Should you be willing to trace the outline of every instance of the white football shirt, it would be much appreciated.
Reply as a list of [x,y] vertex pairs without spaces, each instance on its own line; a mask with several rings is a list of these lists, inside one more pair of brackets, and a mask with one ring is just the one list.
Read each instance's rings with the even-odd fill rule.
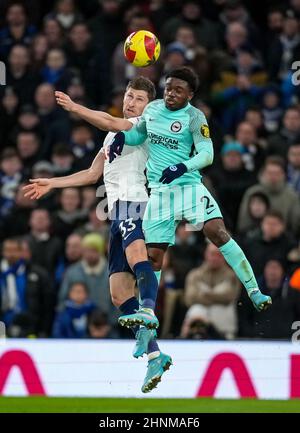
[[[145,185],[146,183],[145,168],[148,157],[147,143],[137,146],[131,146],[125,145],[121,155],[116,157],[112,163],[109,163],[108,159],[105,160],[104,167],[104,181],[107,194],[108,206],[108,210],[111,211],[113,207],[114,202],[118,200],[138,202],[144,202],[148,201],[148,195]],[[116,133],[109,132],[104,140],[103,147],[104,150],[110,145]],[[135,125],[139,120],[139,117],[127,119]]]

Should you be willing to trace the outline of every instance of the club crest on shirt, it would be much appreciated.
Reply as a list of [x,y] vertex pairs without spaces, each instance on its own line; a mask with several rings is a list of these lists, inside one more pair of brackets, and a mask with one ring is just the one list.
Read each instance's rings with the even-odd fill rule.
[[170,128],[172,132],[178,133],[182,128],[182,124],[178,121],[174,121],[176,122],[173,122]]
[[205,124],[201,126],[200,130],[202,135],[206,138],[210,138],[210,133],[208,125],[205,125]]

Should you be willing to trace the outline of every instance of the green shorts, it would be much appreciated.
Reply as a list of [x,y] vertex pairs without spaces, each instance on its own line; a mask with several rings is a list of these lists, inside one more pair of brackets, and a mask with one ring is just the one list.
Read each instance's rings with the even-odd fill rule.
[[204,223],[212,219],[223,217],[217,203],[205,186],[202,184],[177,186],[161,188],[158,190],[152,190],[151,195],[146,208],[143,220],[143,228],[146,243],[166,243],[172,246],[175,242],[175,231],[179,222],[185,219],[189,222],[188,230],[198,231],[202,230]]

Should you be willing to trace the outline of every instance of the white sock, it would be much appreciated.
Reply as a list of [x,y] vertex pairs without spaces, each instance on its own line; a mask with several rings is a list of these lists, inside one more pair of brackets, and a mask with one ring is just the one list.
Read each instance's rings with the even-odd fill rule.
[[151,308],[142,308],[143,310],[150,314],[154,316],[155,315],[154,312]]
[[249,298],[251,294],[257,291],[260,291],[259,288],[255,288],[251,289],[248,293]]
[[154,351],[156,352],[152,352],[148,354],[148,359],[149,361],[156,358],[160,355],[160,351]]

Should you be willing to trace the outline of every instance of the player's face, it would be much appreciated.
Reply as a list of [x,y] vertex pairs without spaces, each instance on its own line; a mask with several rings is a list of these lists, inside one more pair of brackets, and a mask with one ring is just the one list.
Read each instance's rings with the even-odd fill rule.
[[138,90],[130,88],[126,91],[126,92],[124,96],[123,105],[123,113],[125,118],[129,118],[136,117],[141,115],[145,107],[149,102],[149,100],[147,92],[143,90]]
[[188,102],[192,99],[193,95],[192,91],[191,91],[187,82],[177,78],[173,78],[171,77],[166,80],[166,83],[164,93],[164,99],[166,107],[170,110],[174,111],[182,108],[187,105]]

